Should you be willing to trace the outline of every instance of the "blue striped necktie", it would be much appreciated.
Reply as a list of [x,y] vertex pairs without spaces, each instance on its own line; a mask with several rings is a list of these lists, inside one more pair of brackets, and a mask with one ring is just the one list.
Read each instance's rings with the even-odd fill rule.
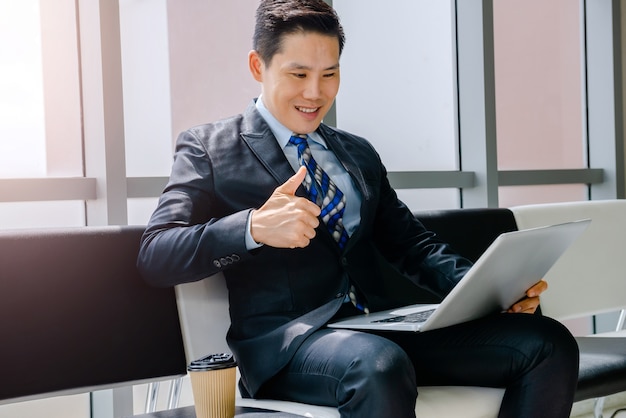
[[[327,228],[341,249],[343,249],[348,239],[348,235],[343,224],[343,216],[345,209],[346,199],[343,193],[334,183],[313,157],[307,141],[307,136],[295,134],[290,138],[289,142],[297,147],[298,153],[298,157],[300,164],[306,167],[307,173],[304,183],[309,199],[321,208],[321,217]],[[351,284],[349,291],[349,297],[353,305],[359,310],[369,313],[368,309],[362,302],[355,287]]]
[[304,183],[309,199],[321,208],[321,212],[320,216],[331,234],[341,249],[343,249],[348,239],[348,235],[343,224],[343,216],[345,209],[346,199],[343,193],[334,183],[313,157],[307,141],[306,136],[295,135],[291,137],[289,142],[297,146],[300,164],[307,168],[307,174]]

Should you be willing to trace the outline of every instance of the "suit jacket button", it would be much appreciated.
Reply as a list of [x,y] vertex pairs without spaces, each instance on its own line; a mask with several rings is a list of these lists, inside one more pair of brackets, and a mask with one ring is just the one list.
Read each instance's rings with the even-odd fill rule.
[[343,267],[348,266],[348,262],[346,257],[342,257],[341,259],[341,263]]
[[340,293],[342,292],[336,294],[336,298],[343,298],[345,296],[344,293]]

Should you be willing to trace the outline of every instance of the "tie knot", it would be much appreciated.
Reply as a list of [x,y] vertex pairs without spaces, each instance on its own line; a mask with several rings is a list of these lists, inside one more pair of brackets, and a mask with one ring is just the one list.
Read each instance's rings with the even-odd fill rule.
[[295,134],[294,134],[290,137],[289,141],[290,143],[295,145],[298,146],[303,143],[307,143],[307,135]]

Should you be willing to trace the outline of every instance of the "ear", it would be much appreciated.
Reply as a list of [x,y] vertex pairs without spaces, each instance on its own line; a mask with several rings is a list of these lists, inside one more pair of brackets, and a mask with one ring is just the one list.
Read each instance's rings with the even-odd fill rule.
[[260,56],[256,50],[251,50],[248,55],[249,63],[249,68],[252,75],[255,80],[259,82],[263,82],[263,75],[264,65],[262,60]]

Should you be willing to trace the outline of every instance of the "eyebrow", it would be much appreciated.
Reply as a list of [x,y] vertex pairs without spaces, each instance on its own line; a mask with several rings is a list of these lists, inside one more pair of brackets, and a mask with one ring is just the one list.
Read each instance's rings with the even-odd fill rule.
[[[308,66],[296,63],[291,63],[285,68],[288,70],[312,70],[312,68]],[[338,63],[322,70],[323,71],[335,70],[339,68],[339,63]]]

